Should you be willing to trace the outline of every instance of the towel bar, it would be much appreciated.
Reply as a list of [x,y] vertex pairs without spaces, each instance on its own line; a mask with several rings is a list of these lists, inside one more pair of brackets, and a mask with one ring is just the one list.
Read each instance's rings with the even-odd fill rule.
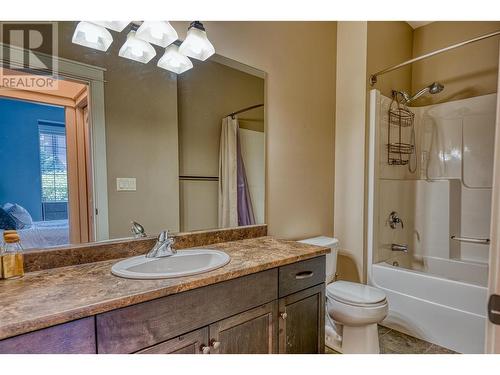
[[456,241],[463,242],[473,243],[482,244],[488,244],[490,243],[490,239],[488,238],[481,238],[463,237],[451,236],[451,239]]

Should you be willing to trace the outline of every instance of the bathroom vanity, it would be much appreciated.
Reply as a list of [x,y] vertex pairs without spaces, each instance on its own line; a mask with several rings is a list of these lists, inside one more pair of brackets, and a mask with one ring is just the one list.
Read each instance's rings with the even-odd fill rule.
[[322,353],[324,349],[324,307],[325,255],[329,249],[294,242],[277,240],[270,236],[210,245],[232,256],[230,263],[219,269],[202,274],[173,279],[155,280],[131,280],[112,276],[110,269],[117,260],[112,260],[53,269],[30,273],[23,279],[0,284],[0,297],[7,307],[0,321],[0,353],[127,353],[164,354],[173,353],[206,354],[247,353]]

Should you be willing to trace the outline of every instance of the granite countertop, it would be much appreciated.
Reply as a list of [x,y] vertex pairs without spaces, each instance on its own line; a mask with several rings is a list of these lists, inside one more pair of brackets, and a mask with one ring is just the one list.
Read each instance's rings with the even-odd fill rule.
[[157,298],[235,278],[322,255],[329,252],[329,248],[308,245],[292,241],[279,240],[272,237],[260,237],[251,239],[216,244],[202,247],[222,250],[231,256],[231,262],[219,269],[202,274],[172,279],[154,280],[134,280],[117,277],[111,274],[111,267],[117,260],[111,260],[51,269],[28,273],[23,278],[14,280],[0,280],[0,339],[6,338],[28,332]]

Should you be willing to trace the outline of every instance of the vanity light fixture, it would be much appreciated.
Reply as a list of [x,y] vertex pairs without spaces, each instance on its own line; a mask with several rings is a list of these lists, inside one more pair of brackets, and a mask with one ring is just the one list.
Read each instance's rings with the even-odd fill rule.
[[130,22],[128,21],[92,21],[92,23],[106,28],[114,31],[119,32],[123,31],[125,28]]
[[192,68],[193,65],[189,58],[179,52],[179,48],[176,44],[172,44],[166,48],[164,54],[158,62],[157,66],[164,69],[171,71],[177,74],[180,74]]
[[168,21],[144,21],[138,29],[136,33],[136,37],[141,39],[145,41],[159,46],[165,48],[178,39],[178,35],[175,29],[171,25]]
[[136,37],[137,25],[133,24],[132,27],[127,36],[127,40],[119,50],[119,56],[136,61],[143,63],[148,63],[156,54],[155,50],[151,44],[143,40]]
[[215,53],[215,49],[211,43],[208,39],[205,29],[202,23],[198,21],[195,21],[190,24],[187,34],[186,38],[179,48],[180,53],[193,58],[203,61]]
[[113,41],[113,37],[107,29],[99,25],[90,22],[84,21],[80,21],[77,25],[72,38],[72,43],[95,49],[102,51],[106,51],[109,47]]
[[114,39],[108,29],[118,32],[122,31],[130,24],[130,30],[127,35],[127,39],[119,51],[119,56],[146,64],[157,55],[155,48],[152,44],[165,48],[164,54],[159,60],[156,66],[179,74],[194,67],[189,57],[204,61],[215,53],[214,47],[208,39],[205,29],[202,23],[198,21],[191,22],[187,32],[186,38],[183,42],[179,41],[177,32],[168,21],[88,21],[80,21],[76,27],[72,39],[73,43],[106,52]]

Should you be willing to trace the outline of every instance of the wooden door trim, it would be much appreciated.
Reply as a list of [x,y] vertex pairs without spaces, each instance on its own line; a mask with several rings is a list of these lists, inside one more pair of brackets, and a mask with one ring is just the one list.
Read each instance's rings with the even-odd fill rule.
[[75,244],[88,242],[93,240],[93,231],[91,227],[93,221],[93,210],[89,209],[89,205],[92,201],[89,198],[89,189],[91,193],[88,169],[91,168],[87,145],[88,137],[88,128],[85,123],[84,113],[83,108],[75,106],[73,107],[65,107],[67,151],[68,195],[68,204],[70,228],[70,242]]
[[0,96],[22,100],[44,103],[61,106],[68,107],[74,107],[75,103],[73,99],[52,95],[36,92],[20,90],[12,89],[7,89],[2,87],[0,91]]
[[75,244],[81,243],[80,222],[80,214],[78,209],[79,205],[78,176],[77,167],[78,169],[77,141],[76,118],[76,112],[74,108],[66,107],[65,112],[66,141],[67,143],[67,170],[68,192],[68,205],[69,233],[70,243]]
[[[500,74],[498,78],[496,121],[494,161],[493,176],[491,221],[490,234],[491,242],[490,246],[488,294],[500,294],[500,94]],[[500,326],[492,323],[486,318],[486,353],[500,353]],[[499,56],[499,65],[500,63],[500,54]]]

